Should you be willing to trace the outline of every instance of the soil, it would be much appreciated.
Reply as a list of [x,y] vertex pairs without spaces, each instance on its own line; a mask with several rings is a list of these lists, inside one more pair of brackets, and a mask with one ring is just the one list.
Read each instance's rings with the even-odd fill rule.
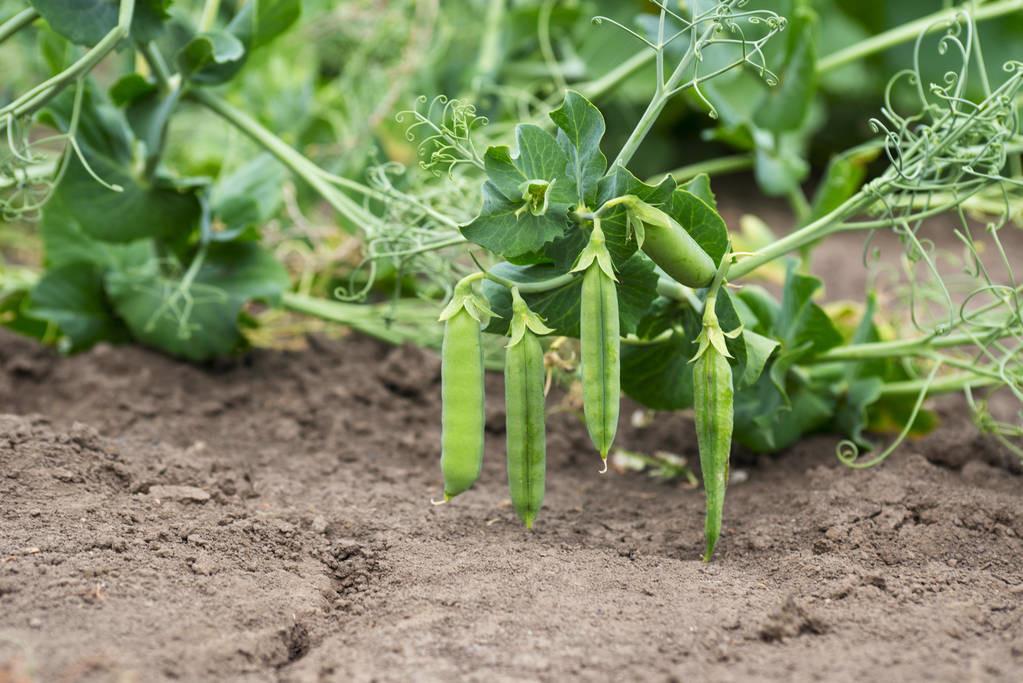
[[[832,438],[813,438],[779,457],[740,460],[728,497],[723,541],[713,564],[702,564],[702,492],[635,474],[601,474],[579,419],[566,411],[551,416],[547,504],[533,533],[516,523],[502,480],[503,434],[500,377],[489,385],[487,462],[480,485],[451,504],[436,507],[439,369],[435,355],[354,336],[337,342],[314,338],[304,352],[258,351],[232,364],[200,370],[138,348],[102,347],[65,359],[26,340],[2,333],[0,344],[0,530],[0,682],[91,681],[509,681],[622,680],[667,681],[1019,681],[1023,672],[1023,526],[1019,477],[998,464],[1002,455],[971,431],[961,409],[950,403],[940,432],[906,447],[877,469],[855,473],[836,463]],[[647,429],[625,425],[620,444],[650,453],[668,446],[695,459],[691,419],[667,414]]]

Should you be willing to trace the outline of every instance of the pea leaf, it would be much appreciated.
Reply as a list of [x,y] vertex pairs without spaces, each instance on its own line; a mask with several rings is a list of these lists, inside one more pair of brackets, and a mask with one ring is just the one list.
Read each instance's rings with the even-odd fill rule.
[[743,385],[752,386],[757,382],[763,373],[768,361],[772,355],[780,346],[779,342],[759,334],[751,330],[744,329],[742,335],[746,353],[746,360],[740,380]]
[[[79,145],[92,173],[73,155],[61,180],[55,189],[53,199],[61,204],[66,215],[72,216],[83,233],[98,239],[116,242],[127,242],[148,237],[167,238],[191,229],[197,223],[201,210],[194,187],[179,188],[172,180],[157,175],[150,179],[139,177],[134,160],[132,134],[123,114],[109,103],[95,88],[89,87],[84,96],[78,135]],[[64,133],[69,129],[71,117],[72,93],[63,93],[41,115],[41,120]],[[94,175],[102,179],[110,188],[99,184]]]
[[592,206],[596,197],[597,186],[607,167],[607,161],[600,148],[606,127],[602,114],[591,102],[577,92],[568,90],[562,106],[551,112],[549,116],[559,129],[558,142],[569,158],[568,175],[573,181],[576,191],[576,197],[580,205]]
[[813,302],[812,298],[822,285],[819,279],[797,273],[794,267],[790,266],[782,297],[781,305],[775,325],[775,337],[781,340],[783,347],[786,351],[801,349],[800,358],[818,354],[841,344],[843,340],[842,335],[823,309]]
[[723,219],[714,208],[692,193],[679,187],[673,192],[670,205],[665,209],[667,213],[686,229],[696,242],[703,248],[716,264],[720,262],[728,246],[727,228]]
[[882,149],[875,145],[854,148],[833,157],[829,163],[823,179],[816,190],[812,204],[812,210],[809,221],[815,220],[826,215],[837,208],[859,190],[866,176],[868,164],[878,157]]
[[276,260],[254,242],[235,242],[211,245],[205,259],[194,280],[189,281],[179,276],[170,277],[160,271],[158,260],[152,259],[133,269],[112,271],[106,275],[106,288],[115,309],[137,340],[176,356],[195,361],[203,361],[233,352],[245,344],[238,327],[238,319],[245,302],[256,299],[275,302],[289,283],[287,274]]
[[228,28],[250,51],[258,49],[270,43],[289,29],[301,16],[302,0],[250,0],[233,19]]
[[263,154],[243,165],[230,174],[218,180],[211,189],[210,202],[214,215],[222,225],[223,231],[214,233],[211,238],[217,240],[231,239],[247,227],[262,225],[277,213],[283,201],[282,189],[286,171],[270,154]]
[[807,119],[812,101],[817,89],[816,52],[814,31],[815,15],[808,9],[800,6],[791,18],[786,34],[784,62],[776,72],[778,83],[767,89],[754,114],[753,120],[757,127],[776,132],[798,130]]
[[505,258],[512,258],[537,251],[546,244],[563,235],[566,227],[566,216],[552,208],[546,214],[538,216],[525,209],[522,201],[514,202],[505,197],[495,184],[488,181],[483,185],[483,207],[478,217],[462,228],[462,234],[469,240]]
[[85,349],[101,341],[122,341],[128,338],[127,331],[108,304],[103,285],[103,270],[95,264],[87,262],[71,263],[47,270],[32,291],[28,311],[30,316],[55,324],[67,340],[65,350],[71,352]]
[[[623,335],[635,331],[640,320],[654,299],[657,277],[652,262],[643,255],[638,253],[624,263],[618,273],[618,289],[620,324]],[[532,310],[544,318],[546,324],[555,330],[554,334],[573,337],[579,337],[579,321],[582,278],[578,277],[569,284],[555,290],[538,294],[523,294],[524,298]],[[507,288],[487,280],[483,286],[483,292],[488,299],[492,309],[500,316],[492,319],[486,331],[496,334],[506,334],[511,316],[511,296]],[[517,266],[503,262],[492,269],[493,273],[517,282],[538,282],[564,274],[566,270],[551,264]]]
[[824,428],[834,411],[835,400],[828,395],[816,392],[806,386],[798,386],[790,390],[791,410],[782,405],[782,398],[775,389],[768,376],[764,375],[751,390],[736,392],[734,407],[735,413],[735,425],[734,434],[737,441],[745,447],[756,452],[773,452],[790,446],[805,434]]
[[177,54],[176,59],[179,69],[183,76],[197,83],[211,85],[226,82],[242,67],[246,53],[246,47],[239,38],[227,31],[214,31],[196,35],[185,44]]
[[[671,332],[667,339],[658,343],[643,345],[622,344],[622,390],[645,406],[658,410],[679,410],[691,407],[693,402],[693,374],[690,362],[699,347],[695,341],[702,327],[702,322],[691,308],[674,306],[671,311],[669,328]],[[652,332],[659,326],[655,324],[643,332]]]
[[[121,2],[117,0],[30,0],[31,4],[54,30],[73,43],[86,46],[92,46],[99,42],[117,26]],[[141,42],[153,41],[158,37],[167,18],[171,0],[136,0],[133,19],[130,29],[132,38]]]

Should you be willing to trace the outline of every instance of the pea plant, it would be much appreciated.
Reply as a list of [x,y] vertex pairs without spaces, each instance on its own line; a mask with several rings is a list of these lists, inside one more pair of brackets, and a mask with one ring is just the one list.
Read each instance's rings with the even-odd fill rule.
[[[719,538],[733,440],[755,452],[777,452],[809,433],[827,429],[844,434],[837,456],[850,467],[869,467],[883,461],[907,436],[926,427],[925,399],[942,392],[963,391],[980,428],[1018,452],[1021,423],[996,419],[985,398],[1000,390],[1023,399],[1021,291],[1001,235],[1010,223],[1021,181],[1019,96],[1023,62],[1006,62],[997,83],[986,72],[974,18],[966,8],[916,28],[913,67],[893,77],[880,113],[871,123],[879,139],[835,158],[813,202],[792,198],[800,222],[782,238],[730,233],[719,213],[708,176],[644,182],[628,166],[667,103],[674,97],[691,97],[719,117],[714,90],[723,74],[740,70],[761,80],[763,88],[745,88],[758,113],[741,136],[779,141],[806,116],[815,58],[803,40],[808,14],[789,22],[772,11],[726,0],[684,15],[657,1],[658,19],[652,40],[623,26],[651,51],[657,78],[648,108],[610,164],[601,147],[606,125],[598,107],[572,89],[545,122],[533,120],[515,127],[515,146],[493,145],[478,155],[466,127],[434,132],[451,162],[475,165],[483,171],[482,209],[460,234],[498,259],[459,281],[446,312],[442,463],[445,502],[469,489],[480,472],[483,444],[481,332],[508,336],[505,365],[508,477],[514,509],[529,528],[543,503],[545,466],[542,353],[539,338],[578,338],[584,419],[595,449],[605,464],[615,438],[622,390],[650,409],[693,409],[706,498],[705,561],[711,558]],[[808,272],[813,247],[830,236],[851,231],[892,233],[902,249],[893,267],[867,242],[865,265],[898,281],[900,311],[884,326],[878,321],[879,275],[851,324],[817,302],[822,283]],[[791,31],[778,72],[766,62],[767,45],[786,29]],[[994,207],[982,225],[968,219],[963,205],[981,195]],[[896,424],[899,434],[882,450],[866,439],[867,429]],[[939,83],[926,80],[923,65],[940,56],[954,61]],[[784,277],[779,296],[758,283],[758,274],[778,264]],[[856,168],[864,156],[881,157],[884,167],[868,183]],[[952,221],[943,240],[927,220],[940,215]],[[977,99],[965,96],[972,79],[981,80]],[[926,38],[937,30],[936,48]]]
[[[1021,456],[1023,380],[1021,290],[1004,236],[1021,217],[1023,178],[1020,96],[1023,64],[981,42],[978,24],[1019,13],[1019,0],[999,0],[946,8],[818,56],[819,37],[834,9],[832,0],[695,0],[680,4],[652,0],[636,25],[598,15],[595,30],[636,42],[638,51],[600,75],[589,74],[556,32],[571,25],[582,4],[487,2],[478,54],[457,97],[422,98],[397,117],[419,154],[419,169],[388,161],[369,166],[364,177],[316,163],[238,103],[237,87],[301,14],[300,0],[184,3],[167,0],[30,0],[0,23],[0,45],[35,34],[45,76],[36,84],[0,84],[0,209],[6,222],[38,222],[45,258],[43,273],[0,274],[0,321],[74,352],[102,341],[133,340],[196,362],[244,349],[254,301],[353,326],[391,342],[417,341],[442,346],[443,503],[469,490],[479,477],[484,452],[486,368],[504,368],[508,480],[513,508],[529,528],[543,505],[546,473],[546,394],[554,376],[580,382],[583,419],[603,469],[614,450],[622,393],[654,411],[693,410],[706,500],[706,561],[720,538],[733,441],[752,452],[777,452],[818,430],[842,434],[836,456],[851,468],[875,466],[934,421],[924,403],[937,393],[962,392],[979,429]],[[332,300],[310,296],[304,272],[298,290],[259,238],[284,201],[280,188],[289,173],[359,237],[362,261]],[[833,156],[811,197],[804,193],[810,142],[821,127],[820,98],[829,78],[897,45],[912,50],[911,60],[884,88],[872,139]],[[667,114],[682,107],[707,114],[707,135],[736,153],[650,176],[637,162]],[[869,285],[862,302],[839,307],[821,302],[822,282],[811,274],[815,246],[835,235],[862,232]],[[711,176],[749,168],[762,192],[788,200],[795,221],[781,235],[751,215],[729,227],[719,212]],[[208,169],[180,163],[180,131],[197,136],[196,111],[241,134],[256,151],[240,162]],[[608,94],[646,72],[655,80],[644,110],[620,140],[607,134]],[[505,24],[537,26],[514,75],[499,74]],[[330,101],[362,112],[350,81]],[[390,302],[366,304],[385,281],[397,284]],[[427,26],[436,4],[417,2],[416,21]],[[444,9],[464,18],[473,12],[453,3]],[[894,432],[882,447],[867,436]],[[592,0],[610,13],[619,3]]]

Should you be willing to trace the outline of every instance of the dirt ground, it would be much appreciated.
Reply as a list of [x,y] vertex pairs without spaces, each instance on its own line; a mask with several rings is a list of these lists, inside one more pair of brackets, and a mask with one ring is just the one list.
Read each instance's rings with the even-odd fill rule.
[[[412,348],[394,349],[360,337],[314,342],[307,352],[259,351],[233,364],[203,371],[137,348],[101,347],[69,360],[4,332],[0,342],[0,516],[0,682],[157,681],[606,681],[1019,681],[1023,675],[1023,521],[1019,477],[998,464],[1002,456],[974,433],[953,401],[941,432],[905,448],[878,469],[854,473],[837,464],[831,438],[812,438],[785,455],[740,465],[738,481],[729,489],[724,535],[715,563],[701,564],[702,492],[632,474],[598,474],[598,462],[576,417],[561,413],[551,421],[548,500],[534,533],[520,528],[509,505],[502,476],[503,424],[500,378],[492,378],[488,407],[489,455],[481,484],[452,504],[436,508],[439,370],[435,356]],[[696,457],[691,421],[678,414],[645,429],[625,428],[620,445],[647,452],[666,447]]]

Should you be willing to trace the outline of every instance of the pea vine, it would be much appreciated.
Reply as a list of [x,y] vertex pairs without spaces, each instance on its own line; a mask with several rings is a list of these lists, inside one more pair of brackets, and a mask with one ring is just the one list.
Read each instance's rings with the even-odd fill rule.
[[[456,97],[422,97],[397,117],[420,163],[374,162],[355,174],[341,164],[317,163],[245,106],[232,87],[300,17],[300,0],[250,0],[230,9],[208,0],[194,18],[167,0],[124,0],[114,3],[33,0],[0,24],[0,44],[44,29],[58,48],[45,51],[46,78],[0,101],[0,211],[5,222],[37,222],[46,257],[43,274],[4,270],[0,304],[5,323],[74,352],[102,341],[133,340],[197,362],[245,349],[253,301],[350,325],[391,342],[416,341],[443,347],[444,501],[470,490],[479,475],[484,449],[483,375],[487,367],[505,368],[509,486],[514,509],[528,527],[539,518],[546,478],[545,394],[555,375],[581,381],[581,414],[604,470],[614,452],[622,392],[652,410],[693,410],[707,503],[705,560],[712,557],[722,530],[732,441],[753,452],[778,452],[814,431],[842,434],[836,456],[854,469],[876,465],[933,422],[925,401],[939,393],[962,392],[979,429],[1023,457],[1023,306],[1005,230],[1017,230],[1023,204],[1023,143],[1020,114],[1023,62],[988,63],[977,25],[1019,11],[1018,0],[963,4],[896,27],[820,58],[818,29],[829,17],[796,0],[777,11],[747,0],[650,1],[651,13],[634,26],[599,15],[592,30],[638,43],[636,52],[604,73],[590,75],[556,39],[556,2],[535,7],[537,61],[521,65],[523,76],[500,78],[501,31],[515,6],[489,2],[470,79]],[[833,157],[813,196],[805,193],[808,147],[821,121],[816,105],[828,77],[899,44],[912,48],[911,67],[891,78],[871,126],[877,137]],[[328,206],[359,245],[343,283],[305,265],[297,273],[298,287],[261,239],[287,199],[280,190],[289,175]],[[715,123],[708,135],[734,152],[643,179],[635,172],[638,153],[674,104],[701,110]],[[176,172],[172,128],[198,111],[243,136],[260,153],[209,174]],[[848,316],[821,302],[822,282],[811,274],[815,246],[837,234],[862,232],[869,290]],[[781,236],[753,215],[730,227],[719,213],[711,177],[749,169],[763,193],[787,200],[795,220]],[[607,140],[604,99],[642,72],[654,78],[648,102],[623,140]],[[104,89],[94,74],[101,64],[117,65],[117,80]],[[328,281],[333,300],[312,296],[313,281]],[[305,256],[316,246],[309,238],[288,243]],[[991,399],[1014,397],[1015,418]],[[433,18],[417,11],[422,31],[433,31]],[[364,303],[391,285],[391,300]],[[894,433],[882,446],[867,436]]]

